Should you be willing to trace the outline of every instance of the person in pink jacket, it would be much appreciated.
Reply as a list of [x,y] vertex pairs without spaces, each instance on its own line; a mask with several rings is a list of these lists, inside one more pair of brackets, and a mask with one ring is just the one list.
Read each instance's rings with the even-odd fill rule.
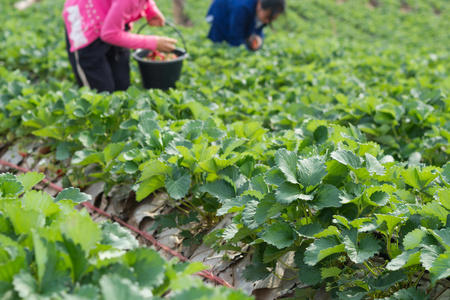
[[101,92],[105,91],[110,92],[127,89],[130,85],[130,68],[129,64],[130,50],[139,48],[169,52],[175,49],[176,40],[171,38],[159,36],[148,36],[129,32],[132,22],[145,17],[150,26],[164,26],[165,19],[153,0],[66,0],[62,14],[64,19],[66,31],[66,40],[68,56],[78,84]]

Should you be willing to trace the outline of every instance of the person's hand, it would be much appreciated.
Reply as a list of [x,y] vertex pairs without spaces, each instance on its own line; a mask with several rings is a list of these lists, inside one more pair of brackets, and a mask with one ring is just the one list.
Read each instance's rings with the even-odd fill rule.
[[250,49],[254,51],[259,50],[262,46],[262,40],[261,36],[254,34],[249,37],[247,42]]
[[165,25],[165,18],[163,14],[159,12],[153,17],[153,18],[148,21],[148,24],[152,26],[157,26],[161,27]]
[[156,50],[163,52],[167,52],[167,53],[172,51],[175,50],[175,45],[177,42],[177,40],[172,38],[160,36],[157,36],[157,43]]

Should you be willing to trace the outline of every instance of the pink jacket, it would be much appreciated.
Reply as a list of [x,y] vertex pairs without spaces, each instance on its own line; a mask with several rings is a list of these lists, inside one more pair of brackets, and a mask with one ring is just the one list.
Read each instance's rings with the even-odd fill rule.
[[64,19],[71,47],[69,51],[73,52],[88,45],[100,37],[105,42],[117,46],[134,49],[142,48],[152,50],[156,50],[156,36],[147,36],[124,31],[125,25],[138,19],[144,16],[148,21],[160,12],[153,0],[66,0],[62,14]]

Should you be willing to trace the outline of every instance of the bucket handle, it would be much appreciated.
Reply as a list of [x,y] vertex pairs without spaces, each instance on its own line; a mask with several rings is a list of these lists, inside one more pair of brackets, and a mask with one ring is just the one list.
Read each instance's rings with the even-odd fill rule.
[[[187,49],[186,43],[184,37],[178,28],[172,23],[166,20],[165,23],[166,25],[170,27],[178,34],[181,39],[183,43],[184,49],[186,50],[186,54],[188,52]],[[142,29],[146,26],[148,25],[148,23],[144,23],[138,30],[137,33],[139,34]]]

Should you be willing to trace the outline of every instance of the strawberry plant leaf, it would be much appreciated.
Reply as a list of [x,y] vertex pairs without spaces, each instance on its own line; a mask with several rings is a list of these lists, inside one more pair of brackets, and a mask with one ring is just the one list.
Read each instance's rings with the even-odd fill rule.
[[128,278],[124,278],[117,274],[107,274],[102,276],[99,282],[102,294],[105,299],[115,300],[132,299],[141,300],[145,299],[138,286],[129,279]]
[[189,171],[183,168],[174,167],[172,170],[172,174],[166,177],[165,182],[165,186],[169,195],[174,199],[178,200],[184,198],[188,193],[190,188],[191,180],[191,176]]
[[163,176],[153,176],[147,179],[146,179],[139,183],[138,188],[137,186],[136,199],[137,201],[141,201],[152,193],[156,190],[160,188],[165,187],[165,177]]
[[342,243],[345,245],[345,249],[349,257],[353,262],[358,263],[362,263],[364,262],[373,256],[378,253],[381,248],[377,241],[373,236],[367,235],[362,239],[358,242],[358,233],[357,229],[347,230],[347,231],[343,232],[343,239]]
[[152,287],[156,287],[162,284],[164,280],[166,269],[166,264],[164,260],[156,251],[145,248],[138,248],[128,251],[125,255],[125,260],[130,267],[132,267],[133,273],[136,279],[140,286]]
[[341,194],[340,190],[333,186],[328,184],[324,184],[319,186],[316,191],[313,200],[308,202],[308,206],[309,206],[317,210],[320,210],[325,208],[332,207],[337,208],[342,206],[341,200],[340,198]]
[[337,267],[330,267],[328,268],[321,268],[321,278],[324,279],[332,277],[336,277],[340,275],[342,271],[343,270]]
[[127,250],[137,248],[139,244],[134,236],[130,234],[128,230],[120,226],[118,223],[105,222],[101,224],[102,233],[102,237],[101,244],[111,246],[117,249],[123,250]]
[[391,271],[381,276],[375,278],[373,277],[368,278],[367,282],[370,288],[374,290],[381,291],[383,291],[390,288],[394,285],[398,283],[402,282],[408,279],[407,275],[401,271]]
[[358,169],[362,167],[362,163],[361,158],[352,152],[348,150],[338,150],[331,153],[331,157],[337,161],[344,165],[346,165],[354,169]]
[[14,276],[13,283],[15,291],[17,292],[22,299],[29,299],[34,296],[35,297],[37,296],[39,289],[38,284],[35,278],[27,270],[23,269],[18,273]]
[[308,246],[305,252],[304,262],[310,266],[313,266],[323,259],[331,255],[336,253],[340,253],[345,251],[345,246],[341,243],[337,237],[333,235],[334,236],[329,236],[315,240],[312,244]]
[[298,179],[302,186],[307,187],[306,191],[309,192],[313,188],[318,185],[327,174],[327,170],[324,161],[324,157],[314,157],[298,161]]
[[218,198],[221,203],[225,203],[225,201],[233,198],[236,197],[235,189],[234,188],[231,184],[226,181],[222,179],[216,181],[208,183],[201,187],[201,192],[206,192]]
[[414,287],[411,287],[407,289],[402,289],[394,293],[391,297],[387,298],[384,299],[386,300],[430,300],[429,295],[426,295],[425,292],[418,289]]
[[253,281],[262,280],[266,279],[271,273],[268,269],[266,265],[260,262],[253,262],[253,263],[245,267],[245,268],[242,272],[242,277],[249,281]]
[[446,252],[439,255],[436,259],[432,267],[429,269],[430,273],[431,281],[433,285],[439,280],[450,276],[450,251],[446,251]]
[[434,245],[423,245],[421,249],[420,260],[423,266],[426,270],[430,270],[430,268],[434,265],[435,261],[438,257],[438,256],[444,252],[444,250],[438,246]]
[[265,175],[265,180],[267,184],[275,185],[278,186],[286,180],[286,179],[283,173],[279,168],[274,167],[268,171],[267,172]]
[[296,264],[299,269],[298,278],[302,283],[307,284],[314,285],[319,283],[322,281],[321,268],[319,265],[311,266],[305,263],[305,251],[306,247],[303,243],[302,246],[296,251],[294,259]]
[[293,152],[289,151],[285,149],[279,149],[275,154],[275,162],[278,167],[283,173],[285,176],[287,181],[293,184],[297,184],[299,183],[298,179],[297,166],[297,155]]
[[283,205],[279,203],[278,203],[273,193],[270,194],[266,194],[264,198],[260,200],[260,203],[259,203],[255,213],[255,222],[260,225],[264,223],[265,221],[275,217],[288,206],[284,205]]
[[54,202],[57,202],[65,199],[70,200],[75,203],[80,203],[91,200],[91,196],[87,194],[83,193],[77,188],[74,188],[70,187],[72,188],[67,188],[60,192],[54,200]]
[[386,267],[389,270],[393,271],[401,269],[402,267],[406,267],[412,265],[420,264],[420,255],[419,248],[414,248],[416,249],[411,249],[407,250],[396,257],[389,262]]
[[406,170],[401,171],[401,175],[404,179],[406,184],[407,184],[420,191],[421,191],[426,187],[435,179],[439,176],[439,173],[432,173],[429,171],[421,170],[420,171],[418,166],[415,166],[411,167]]
[[28,173],[21,174],[17,176],[17,181],[21,183],[22,183],[23,186],[25,190],[28,190],[35,185],[42,181],[45,177],[45,175],[41,173],[33,172],[26,172]]
[[307,201],[309,201],[313,200],[314,196],[310,195],[305,195],[300,185],[299,184],[295,184],[286,181],[281,184],[278,188],[275,194],[278,203],[283,204],[290,204],[294,201],[298,200],[299,199]]
[[366,168],[370,174],[383,175],[385,174],[385,169],[379,162],[375,157],[368,153],[365,154],[366,162]]
[[321,224],[319,223],[312,223],[300,227],[297,229],[297,233],[301,236],[309,238],[311,238],[320,233],[323,232],[323,229]]
[[289,223],[282,222],[272,224],[265,228],[265,231],[261,234],[261,238],[266,242],[278,248],[279,249],[283,249],[292,245],[296,239],[296,235],[293,229]]
[[60,225],[61,232],[64,237],[68,240],[72,240],[75,245],[80,244],[82,249],[87,253],[101,240],[101,230],[98,224],[93,221],[92,220],[89,215],[83,215],[74,212],[64,217],[65,218]]

